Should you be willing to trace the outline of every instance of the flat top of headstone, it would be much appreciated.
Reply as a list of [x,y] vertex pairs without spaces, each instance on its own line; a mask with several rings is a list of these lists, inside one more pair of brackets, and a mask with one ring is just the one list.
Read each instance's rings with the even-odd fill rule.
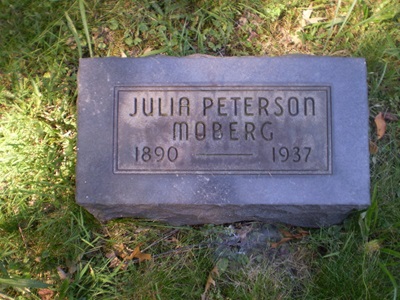
[[104,204],[116,202],[130,204],[162,203],[193,204],[264,204],[369,205],[368,111],[365,60],[360,58],[297,56],[275,57],[237,57],[217,58],[204,56],[178,57],[155,56],[144,58],[103,58],[81,59],[79,69],[77,199],[79,203]]

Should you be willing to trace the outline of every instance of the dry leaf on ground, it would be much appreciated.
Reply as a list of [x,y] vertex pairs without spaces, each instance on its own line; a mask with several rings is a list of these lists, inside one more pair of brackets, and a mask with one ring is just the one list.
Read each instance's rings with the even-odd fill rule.
[[124,259],[127,260],[134,260],[132,259],[137,258],[139,261],[139,263],[146,260],[151,260],[151,254],[142,253],[140,250],[140,246],[137,246],[129,256]]
[[309,235],[309,231],[303,230],[304,229],[299,229],[298,232],[299,235],[300,233],[303,237]]
[[41,300],[49,300],[53,299],[54,293],[55,292],[49,289],[39,289],[38,291],[38,295],[39,295]]
[[299,229],[294,233],[292,233],[286,230],[282,229],[280,229],[281,234],[286,238],[298,239],[308,235],[309,233],[310,232],[300,229]]
[[122,244],[115,244],[113,247],[114,251],[116,256],[121,257],[119,258],[123,259],[128,256],[128,253],[124,244],[120,243]]
[[254,31],[250,31],[250,34],[247,40],[247,41],[251,42],[253,39],[258,38],[259,35]]
[[246,23],[248,23],[248,19],[246,17],[242,17],[240,18],[239,19],[239,23],[238,21],[240,27],[241,26],[248,24]]
[[209,290],[212,284],[215,288],[215,280],[213,279],[213,275],[218,276],[219,276],[219,273],[217,265],[210,271],[208,278],[206,283],[204,292],[201,297],[201,300],[205,300],[207,299],[207,295],[206,295]]
[[61,267],[57,267],[57,272],[61,280],[65,280],[68,279],[68,275]]
[[369,150],[370,154],[377,154],[378,152],[378,148],[377,144],[370,140],[369,143]]
[[292,233],[289,232],[283,229],[281,229],[279,230],[284,237],[289,238],[293,238],[293,237]]
[[149,47],[144,50],[142,55],[145,56],[150,54],[153,49],[150,47]]
[[108,259],[110,259],[109,267],[111,268],[115,268],[121,265],[121,261],[113,250],[105,255]]
[[282,229],[279,230],[284,237],[279,241],[275,243],[271,243],[271,248],[274,249],[278,247],[282,244],[287,242],[293,239],[300,239],[309,234],[309,232],[301,229],[297,230],[297,232],[296,233],[292,233],[286,230]]
[[286,237],[288,238],[282,238],[279,242],[273,243],[272,242],[270,247],[273,249],[276,249],[278,247],[282,244],[287,242],[293,239],[293,238]]
[[166,240],[166,241],[170,243],[174,243],[176,244],[175,248],[179,248],[183,245],[181,243],[176,237],[172,236],[172,237]]
[[304,10],[302,13],[302,20],[300,21],[302,29],[303,28],[310,24],[314,24],[324,20],[327,18],[319,17],[315,17],[311,18],[311,15],[313,11],[312,5],[311,3],[307,10]]
[[384,136],[386,129],[386,123],[383,115],[381,111],[375,118],[375,122],[377,129],[377,135],[378,139],[380,139]]

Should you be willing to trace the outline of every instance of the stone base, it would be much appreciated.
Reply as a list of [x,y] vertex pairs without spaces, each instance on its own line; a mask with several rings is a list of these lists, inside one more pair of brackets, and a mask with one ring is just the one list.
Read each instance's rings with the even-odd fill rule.
[[337,206],[333,207],[313,205],[295,206],[285,206],[277,205],[273,206],[263,205],[243,205],[241,206],[229,205],[125,205],[85,205],[85,208],[98,219],[103,222],[113,219],[127,217],[144,218],[168,223],[176,226],[205,224],[209,223],[216,224],[221,224],[245,221],[258,221],[272,223],[278,222],[303,227],[322,227],[340,223],[354,210],[365,209],[367,206]]

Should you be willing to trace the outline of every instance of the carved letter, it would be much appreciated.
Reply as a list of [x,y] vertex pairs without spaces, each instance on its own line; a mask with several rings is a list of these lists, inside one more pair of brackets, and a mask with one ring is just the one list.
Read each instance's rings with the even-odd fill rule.
[[218,140],[222,139],[223,135],[222,130],[222,125],[218,122],[213,122],[213,127],[212,125],[213,131],[213,138],[214,140]]
[[308,102],[310,101],[311,103],[312,115],[315,116],[315,103],[314,98],[310,97],[305,97],[304,100],[304,113],[306,117],[308,115],[308,111],[307,106],[308,108]]
[[137,114],[137,99],[135,96],[134,101],[134,112],[129,114],[129,116],[133,117],[134,116]]
[[162,102],[161,100],[163,99],[159,98],[158,100],[158,104],[159,116],[168,116],[167,114],[162,112]]
[[268,121],[266,122],[264,122],[261,128],[261,134],[264,140],[265,139],[267,141],[271,141],[273,138],[273,134],[274,133],[270,132],[269,137],[267,137],[264,131],[264,130],[267,124],[268,125],[272,125],[272,123]]
[[[182,109],[185,108],[186,108],[186,116],[189,116],[190,114],[189,99],[186,97],[181,97],[179,100],[179,116],[182,116]],[[187,103],[184,103],[185,102]]]
[[146,112],[146,100],[147,99],[143,98],[143,104],[142,108],[143,110],[143,114],[146,116],[152,116],[153,114],[153,98],[150,98],[150,111],[148,112]]
[[232,122],[229,124],[230,134],[230,140],[239,140],[239,139],[236,135],[236,138],[234,135],[236,132],[237,131],[236,128],[233,127],[239,123],[235,122]]
[[227,100],[226,99],[225,97],[219,97],[218,100],[218,115],[221,116],[225,116],[229,115],[226,113],[222,113],[221,110],[221,109],[225,107],[225,103],[223,101]]
[[[205,97],[203,99],[203,116],[206,116],[206,109],[207,109],[213,106],[213,100],[211,98]],[[208,101],[208,105],[207,103]]]
[[[269,104],[269,103],[268,99],[263,97],[259,97],[259,113],[260,117],[263,109],[264,111],[266,116],[270,115],[268,113],[268,112],[267,108]],[[262,105],[262,103],[263,102],[266,104]]]
[[275,97],[275,102],[276,106],[278,106],[280,110],[279,113],[275,112],[273,113],[277,116],[279,116],[283,115],[283,108],[278,101],[281,101],[282,99],[281,97],[277,97],[276,99]]
[[254,133],[255,127],[254,123],[250,122],[246,122],[245,125],[245,140],[248,140],[249,139],[249,135],[251,136],[252,140],[255,140]]
[[231,100],[235,101],[234,102],[234,116],[237,116],[238,110],[237,104],[238,100],[242,99],[239,97],[231,97]]
[[185,122],[175,122],[173,126],[173,140],[176,140],[177,138],[177,131],[179,134],[179,140],[183,140],[184,137],[187,141],[188,139],[188,124]]
[[[201,122],[196,122],[195,127],[195,136],[197,140],[204,140],[206,137],[206,127],[205,123],[200,121]],[[201,129],[198,128],[202,127],[201,128]]]
[[[288,100],[288,109],[289,113],[291,116],[295,116],[298,115],[299,111],[299,103],[297,98],[295,97],[290,97]],[[293,106],[292,104],[294,100],[294,111],[292,111]]]
[[248,112],[248,108],[252,107],[251,106],[250,102],[249,104],[248,101],[252,101],[253,99],[251,97],[247,97],[245,98],[244,99],[245,103],[244,104],[244,114],[247,116],[253,116],[254,114],[250,112]]

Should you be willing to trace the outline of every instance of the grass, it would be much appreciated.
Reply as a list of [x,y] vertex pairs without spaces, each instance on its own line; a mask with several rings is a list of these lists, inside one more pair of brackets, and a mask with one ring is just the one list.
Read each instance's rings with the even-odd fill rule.
[[[1,47],[0,52],[0,299],[46,299],[44,294],[60,299],[180,299],[238,299],[399,299],[400,269],[400,121],[388,121],[385,137],[377,141],[373,119],[380,111],[400,116],[400,31],[399,27],[400,9],[396,0],[370,1],[312,1],[296,0],[284,3],[280,1],[210,1],[54,1],[0,0]],[[179,56],[201,53],[217,56],[306,54],[365,57],[367,61],[370,111],[370,138],[378,145],[378,153],[371,155],[371,170],[372,204],[368,211],[355,213],[341,225],[320,229],[307,230],[309,235],[274,248],[269,240],[262,248],[242,254],[231,239],[245,230],[258,231],[258,222],[220,226],[173,227],[155,222],[127,219],[101,224],[74,202],[76,150],[76,78],[79,57],[144,56],[158,53]],[[139,263],[125,258],[138,245],[143,252],[152,254],[153,260]],[[205,293],[205,287],[210,274],[215,282]],[[303,19],[303,11],[313,8],[309,19]],[[219,276],[210,272],[216,264],[219,268]],[[286,230],[298,229],[278,225]]]

